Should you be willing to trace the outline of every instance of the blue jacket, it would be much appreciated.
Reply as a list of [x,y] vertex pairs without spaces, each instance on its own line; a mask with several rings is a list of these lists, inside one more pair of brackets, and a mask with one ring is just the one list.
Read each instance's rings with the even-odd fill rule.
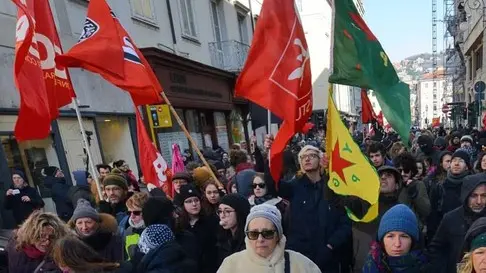
[[[339,253],[346,245],[352,235],[351,222],[347,216],[343,207],[338,206],[332,199],[335,197],[327,186],[325,178],[316,183],[312,183],[306,175],[294,179],[289,182],[281,181],[279,188],[279,196],[290,201],[290,205],[289,226],[287,247],[304,255],[316,263],[323,273],[330,272],[339,272]],[[332,250],[327,246],[331,246]]]

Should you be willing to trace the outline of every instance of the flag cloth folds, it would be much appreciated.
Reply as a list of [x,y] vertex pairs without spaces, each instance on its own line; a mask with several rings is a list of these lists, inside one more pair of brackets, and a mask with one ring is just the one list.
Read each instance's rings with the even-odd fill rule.
[[45,138],[49,135],[51,121],[57,118],[59,114],[58,108],[69,104],[75,95],[66,69],[56,65],[54,59],[56,54],[61,54],[61,46],[48,1],[21,0],[12,0],[18,6],[18,17],[16,29],[16,44],[15,49],[14,72],[15,83],[21,98],[19,114],[15,128],[15,136],[18,141],[41,139]]
[[129,92],[136,105],[154,104],[162,101],[159,92],[162,92],[162,88],[146,59],[135,45],[130,37],[108,5],[105,0],[91,0],[88,7],[87,17],[83,29],[82,34],[77,44],[72,47],[67,53],[56,57],[57,62],[68,67],[80,67],[98,74],[108,81],[122,89]]
[[408,143],[411,124],[410,99],[410,91],[408,85],[400,81],[394,67],[378,40],[371,31],[357,11],[353,0],[340,0],[334,2],[334,19],[333,71],[329,78],[329,82],[333,83],[359,87],[373,90],[387,120],[400,135],[404,143]]
[[282,153],[288,142],[296,133],[301,131],[312,113],[312,89],[310,63],[308,48],[300,19],[294,5],[294,0],[264,0],[248,57],[235,87],[235,96],[243,97],[269,110],[284,121],[276,136],[270,152],[270,166],[272,176],[278,183],[282,167]]
[[355,221],[369,222],[377,217],[378,213],[378,201],[380,189],[380,179],[374,167],[372,167],[367,158],[361,152],[360,148],[354,141],[348,130],[341,120],[339,112],[336,107],[332,98],[332,84],[329,88],[328,109],[326,139],[326,150],[329,156],[329,180],[328,185],[336,194],[340,195],[357,197],[372,205],[362,219],[358,218],[347,208],[348,216]]
[[371,103],[367,94],[367,92],[365,89],[361,89],[362,112],[361,117],[363,125],[364,124],[372,123],[373,120],[376,120],[376,115],[374,111]]
[[137,128],[137,138],[139,150],[139,159],[142,172],[144,177],[144,181],[149,184],[152,184],[158,188],[160,188],[164,191],[166,195],[172,197],[172,188],[170,179],[171,175],[171,172],[166,161],[158,151],[148,135],[139,111],[137,107],[135,108]]

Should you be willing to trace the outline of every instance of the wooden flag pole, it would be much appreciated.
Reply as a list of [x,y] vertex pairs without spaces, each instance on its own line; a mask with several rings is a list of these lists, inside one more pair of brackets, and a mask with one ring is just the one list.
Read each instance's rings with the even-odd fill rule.
[[206,160],[197,146],[197,145],[189,133],[184,124],[180,118],[178,114],[172,105],[167,97],[164,92],[160,93],[166,104],[168,105],[171,112],[174,116],[175,117],[178,124],[181,128],[188,139],[191,145],[209,171],[211,176],[215,181],[217,183],[218,187],[224,189],[224,188],[223,184],[219,181]]

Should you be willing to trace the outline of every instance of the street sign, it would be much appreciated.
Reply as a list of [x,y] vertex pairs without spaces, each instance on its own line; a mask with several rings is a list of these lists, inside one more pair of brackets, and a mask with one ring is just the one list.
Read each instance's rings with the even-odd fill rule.
[[480,93],[482,93],[486,88],[486,83],[482,81],[478,81],[474,84],[474,88],[475,92]]
[[450,110],[449,106],[446,104],[445,103],[442,107],[442,112],[444,113],[448,113]]

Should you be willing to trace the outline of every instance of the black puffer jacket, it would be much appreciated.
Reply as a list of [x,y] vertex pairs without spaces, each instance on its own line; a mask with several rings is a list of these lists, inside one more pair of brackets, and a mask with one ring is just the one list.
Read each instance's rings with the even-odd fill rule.
[[461,199],[463,205],[445,214],[434,237],[429,246],[429,252],[432,263],[435,268],[434,272],[456,273],[456,263],[459,262],[463,255],[462,248],[466,232],[474,221],[482,217],[486,216],[486,209],[478,213],[473,212],[468,205],[468,199],[472,192],[480,185],[486,183],[486,175],[481,173],[482,174],[471,175],[464,181],[461,192]]
[[138,265],[136,265],[136,273],[182,273],[197,272],[197,263],[193,260],[189,258],[181,246],[176,242],[174,241],[158,247],[150,251],[143,257]]
[[[20,194],[5,196],[4,208],[8,210],[12,210],[13,216],[17,225],[21,225],[23,221],[28,218],[33,211],[40,209],[44,207],[44,203],[42,199],[39,195],[36,189],[29,186],[19,189]],[[26,196],[30,198],[29,202],[22,201],[22,196]],[[16,190],[13,186],[8,189]]]
[[68,193],[71,186],[66,183],[66,179],[63,177],[56,177],[48,176],[44,178],[44,184],[46,187],[51,189],[52,194],[52,198],[56,206],[56,210],[59,217],[66,222],[71,218],[74,209],[73,204],[69,198]]

